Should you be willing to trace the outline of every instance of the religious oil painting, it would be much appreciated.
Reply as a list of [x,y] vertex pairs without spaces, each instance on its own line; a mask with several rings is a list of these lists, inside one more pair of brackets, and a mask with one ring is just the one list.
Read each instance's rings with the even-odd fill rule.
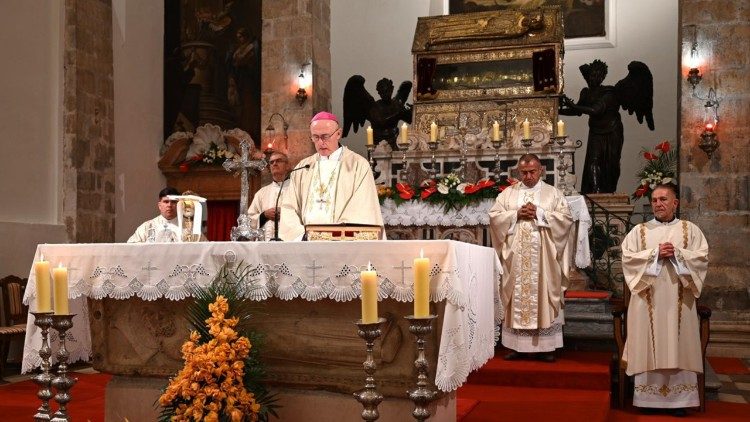
[[450,0],[449,9],[451,14],[473,12],[516,9],[525,10],[550,5],[560,5],[564,15],[565,33],[565,39],[578,38],[605,37],[607,32],[605,5],[612,0]]
[[224,130],[239,128],[250,134],[256,141],[260,139],[261,23],[261,0],[165,0],[164,69],[164,138],[175,132],[193,132],[199,126],[209,123],[218,126]]

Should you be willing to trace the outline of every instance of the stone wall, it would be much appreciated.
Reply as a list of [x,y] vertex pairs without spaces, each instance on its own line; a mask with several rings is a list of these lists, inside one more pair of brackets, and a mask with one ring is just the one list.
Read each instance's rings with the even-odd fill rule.
[[[705,233],[710,247],[710,266],[701,302],[713,308],[711,344],[708,349],[715,354],[750,356],[750,267],[747,262],[750,251],[750,213],[748,205],[750,198],[750,70],[750,4],[745,0],[681,0],[681,38],[682,42],[681,105],[680,184],[682,199],[681,208],[682,216],[697,223]],[[717,131],[720,146],[711,159],[697,146],[704,123],[704,102],[692,96],[692,87],[685,81],[693,38],[693,24],[696,30],[701,72],[704,78],[695,91],[704,97],[710,87],[714,87],[721,101]]]
[[[330,55],[330,0],[274,0],[263,2],[261,127],[263,133],[272,114],[277,112],[283,115],[289,124],[288,141],[285,146],[282,139],[277,139],[274,149],[286,149],[294,163],[315,151],[309,139],[309,121],[314,112],[330,109],[331,78],[330,73],[331,64]],[[298,88],[297,77],[304,63],[313,63],[305,67],[305,74],[309,79],[312,72],[312,82],[307,89],[308,99],[301,107],[294,98]],[[275,117],[273,121],[277,134],[281,135],[281,120]],[[262,145],[266,146],[269,140],[263,139]]]
[[114,170],[113,109],[112,1],[92,0],[65,0],[64,23],[63,151],[62,216],[69,242],[114,242],[114,193],[115,189]]

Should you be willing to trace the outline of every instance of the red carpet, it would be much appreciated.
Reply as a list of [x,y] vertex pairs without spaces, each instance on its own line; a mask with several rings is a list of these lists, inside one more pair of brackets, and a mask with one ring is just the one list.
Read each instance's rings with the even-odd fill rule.
[[612,422],[662,422],[674,420],[684,419],[691,422],[712,422],[717,421],[728,422],[741,421],[745,422],[750,420],[750,404],[743,404],[715,401],[708,401],[706,405],[706,413],[691,410],[685,418],[675,418],[671,416],[662,414],[652,415],[646,415],[642,414],[636,409],[632,407],[624,410],[614,409],[610,410],[610,415],[608,420]]
[[457,420],[463,422],[496,421],[534,421],[541,420],[597,422],[606,421],[609,414],[611,381],[610,369],[612,353],[563,351],[555,363],[546,363],[532,360],[506,361],[500,357],[507,352],[502,351],[475,373],[471,374],[466,384],[457,391],[458,402],[474,400],[479,402],[467,412],[457,412]]
[[748,368],[741,360],[737,358],[715,357],[708,357],[707,359],[717,374],[738,375],[750,374],[750,370]]
[[[79,378],[71,392],[72,399],[68,406],[69,415],[72,420],[79,421],[102,422],[104,418],[104,388],[112,376],[108,374],[84,374],[76,373],[72,376]],[[26,421],[31,421],[40,403],[36,396],[39,387],[31,381],[26,381],[0,386],[0,420],[5,422]],[[57,410],[57,405],[52,401],[51,405],[53,410]]]
[[571,299],[572,298],[577,298],[582,299],[580,298],[591,299],[606,299],[610,297],[611,293],[604,291],[595,291],[565,291],[565,298]]

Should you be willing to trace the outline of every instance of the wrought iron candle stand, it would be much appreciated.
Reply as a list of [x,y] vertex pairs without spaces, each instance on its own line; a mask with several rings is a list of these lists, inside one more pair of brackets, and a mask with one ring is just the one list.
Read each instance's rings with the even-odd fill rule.
[[567,171],[568,166],[564,159],[564,146],[567,140],[568,136],[562,135],[564,136],[551,136],[551,140],[550,145],[554,139],[554,143],[556,143],[559,149],[557,171],[558,169],[558,177],[560,181],[558,186],[560,190],[562,190],[565,195],[569,195],[572,193],[570,189],[567,185],[566,179]]
[[409,142],[401,142],[400,137],[397,143],[398,148],[402,151],[402,168],[399,175],[399,180],[405,181],[408,174],[408,167],[407,169],[408,164],[406,154],[410,144]]
[[356,322],[359,337],[365,340],[366,344],[366,359],[363,363],[364,370],[366,375],[364,388],[353,393],[355,397],[363,406],[362,419],[366,421],[374,421],[378,419],[379,415],[377,407],[383,401],[383,395],[377,391],[374,376],[376,370],[376,366],[373,355],[374,343],[377,338],[381,336],[383,326],[386,321],[386,318],[380,318],[376,323],[363,323],[360,319]]
[[428,146],[431,152],[431,166],[429,172],[431,179],[436,179],[438,175],[435,153],[440,143],[436,140],[435,142],[428,142]]
[[40,387],[37,396],[42,402],[34,417],[34,422],[50,421],[50,413],[49,401],[52,397],[52,392],[50,388],[52,380],[52,376],[50,372],[51,363],[50,358],[52,353],[50,347],[48,334],[49,330],[52,325],[52,312],[31,312],[35,319],[34,324],[40,328],[42,337],[42,344],[39,351],[39,355],[41,359],[41,372],[31,379]]
[[67,315],[52,315],[52,326],[58,332],[60,341],[60,346],[56,355],[58,362],[57,376],[52,379],[51,383],[57,391],[53,399],[59,404],[59,407],[52,417],[51,422],[68,422],[69,418],[67,411],[67,404],[71,399],[70,390],[78,380],[67,375],[69,353],[66,348],[66,333],[73,325],[73,318],[76,314],[69,314]]
[[418,353],[414,365],[417,370],[417,387],[409,390],[408,393],[409,398],[415,403],[415,408],[412,414],[416,420],[423,421],[431,416],[427,405],[437,396],[437,391],[428,387],[428,361],[425,354],[425,337],[429,335],[432,331],[432,323],[438,316],[432,315],[425,317],[416,317],[411,315],[405,317],[409,322],[409,331],[416,337],[416,341]]

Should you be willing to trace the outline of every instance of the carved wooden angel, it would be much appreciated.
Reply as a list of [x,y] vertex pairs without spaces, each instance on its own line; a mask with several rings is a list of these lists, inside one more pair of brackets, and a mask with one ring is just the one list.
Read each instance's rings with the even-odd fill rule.
[[413,86],[411,81],[402,82],[395,96],[392,97],[394,86],[390,79],[384,78],[379,81],[376,86],[377,91],[380,96],[380,100],[375,101],[373,97],[369,94],[364,86],[365,78],[360,75],[355,75],[349,78],[345,87],[343,99],[344,120],[343,137],[347,136],[351,127],[356,134],[359,127],[364,125],[365,120],[369,120],[372,127],[375,144],[385,139],[395,151],[397,148],[396,141],[398,134],[398,122],[403,121],[411,125],[412,119],[412,106],[406,102]]
[[601,85],[607,74],[607,64],[595,59],[592,63],[583,65],[579,68],[588,86],[581,91],[578,102],[574,102],[564,94],[561,98],[559,114],[579,116],[583,114],[589,115],[589,134],[581,188],[581,193],[615,193],[620,174],[620,160],[624,137],[622,121],[619,112],[620,106],[631,114],[635,113],[640,124],[645,119],[649,129],[654,130],[653,110],[653,78],[648,66],[638,61],[632,61],[628,66],[628,75],[614,86]]

